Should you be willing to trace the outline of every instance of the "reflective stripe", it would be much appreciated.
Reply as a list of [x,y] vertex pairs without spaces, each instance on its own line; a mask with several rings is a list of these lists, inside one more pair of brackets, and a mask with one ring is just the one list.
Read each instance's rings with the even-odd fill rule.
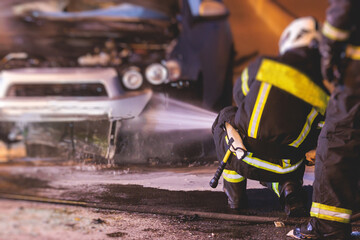
[[322,31],[322,33],[328,38],[337,41],[343,41],[349,38],[350,34],[350,31],[343,30],[335,27],[330,24],[330,23],[326,21],[324,24]]
[[267,83],[261,83],[260,89],[256,100],[250,121],[248,131],[248,136],[255,138],[257,137],[258,130],[260,121],[264,108],[266,102],[271,88],[271,85]]
[[315,107],[317,111],[324,115],[325,113],[329,97],[326,92],[313,82],[305,75],[299,71],[287,65],[268,59],[264,59],[257,74],[256,79],[259,81],[266,82],[285,91]]
[[278,197],[280,197],[279,190],[279,183],[277,182],[273,182],[272,184],[272,188],[275,193],[276,193]]
[[327,205],[314,202],[313,201],[310,213],[312,217],[333,221],[344,223],[349,223],[352,212],[351,210]]
[[294,165],[285,167],[272,163],[268,162],[268,161],[253,157],[252,158],[253,153],[249,153],[243,160],[245,162],[250,165],[260,169],[281,174],[284,174],[289,173],[294,171],[299,167],[300,167],[303,161],[303,159]]
[[223,177],[227,182],[236,183],[243,182],[241,181],[245,180],[245,178],[237,173],[236,171],[232,171],[230,170],[224,169],[223,173]]
[[318,115],[318,112],[313,108],[307,117],[306,123],[305,124],[300,134],[297,139],[290,144],[288,145],[294,147],[299,147],[299,146],[305,139],[309,133],[311,129],[313,122]]
[[241,77],[242,83],[242,91],[245,96],[247,95],[249,91],[248,80],[249,79],[248,72],[248,68],[245,68],[242,73]]
[[346,47],[346,57],[350,58],[354,60],[360,60],[360,46],[347,45],[349,46]]
[[292,166],[291,165],[290,161],[291,163],[290,159],[283,159],[282,162],[283,162],[283,166],[284,168]]

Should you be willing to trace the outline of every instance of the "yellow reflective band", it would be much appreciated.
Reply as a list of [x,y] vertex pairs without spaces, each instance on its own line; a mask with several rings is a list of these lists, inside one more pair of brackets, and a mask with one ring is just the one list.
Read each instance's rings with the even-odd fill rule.
[[290,159],[283,159],[282,162],[283,162],[283,166],[284,168],[292,166],[291,165],[290,161],[291,163]]
[[327,105],[329,98],[328,94],[313,82],[305,75],[297,70],[287,65],[268,59],[264,59],[257,74],[256,79],[259,81],[266,82],[285,91],[302,100],[308,103],[317,109],[317,111],[324,115],[326,110]]
[[322,31],[322,33],[328,38],[337,41],[343,41],[348,39],[350,35],[350,31],[343,30],[335,27],[330,24],[330,23],[326,21],[324,24]]
[[327,205],[314,202],[313,201],[310,213],[311,216],[314,217],[331,221],[334,221],[344,223],[349,223],[352,212],[351,210]]
[[300,134],[297,139],[290,144],[288,145],[294,147],[299,147],[299,146],[305,139],[309,133],[311,129],[313,122],[318,115],[318,112],[313,108],[307,117],[306,123],[305,124]]
[[249,79],[248,72],[248,68],[245,68],[242,73],[241,77],[242,83],[242,91],[245,97],[247,95],[249,91],[248,80]]
[[257,137],[258,130],[261,117],[271,88],[271,85],[267,83],[262,83],[257,97],[250,121],[248,131],[248,136],[255,138]]
[[351,213],[352,215],[352,210],[337,207],[323,204],[315,202],[313,202],[312,205],[312,207],[326,210],[334,212],[343,213],[348,214],[349,216],[349,220],[350,218]]
[[277,182],[273,182],[272,184],[272,188],[275,193],[276,193],[278,197],[280,197],[279,190],[279,183]]
[[253,153],[248,153],[248,154],[243,160],[243,161],[252,166],[257,168],[276,173],[280,174],[284,174],[292,172],[298,169],[298,167],[300,167],[303,161],[303,159],[301,160],[297,163],[288,167],[284,167],[258,158],[252,157]]
[[228,182],[234,183],[238,183],[244,181],[245,179],[244,177],[240,175],[235,171],[224,169],[223,174],[223,178]]
[[360,60],[360,46],[347,45],[349,46],[346,47],[346,57],[350,58],[354,60]]

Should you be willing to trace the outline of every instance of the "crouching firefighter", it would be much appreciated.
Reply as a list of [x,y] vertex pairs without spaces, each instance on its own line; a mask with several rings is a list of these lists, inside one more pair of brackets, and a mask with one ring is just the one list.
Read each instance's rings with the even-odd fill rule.
[[238,209],[246,206],[246,183],[247,179],[259,180],[262,184],[274,191],[288,216],[307,216],[306,203],[307,198],[302,186],[305,167],[305,154],[309,151],[316,148],[316,142],[320,131],[319,126],[323,119],[329,97],[328,93],[322,83],[322,78],[320,68],[320,55],[318,49],[318,42],[320,37],[317,22],[312,16],[294,20],[284,31],[279,42],[279,48],[280,55],[276,57],[259,57],[246,68],[234,86],[233,95],[236,105],[224,108],[219,114],[214,123],[212,128],[218,159],[223,159],[225,152],[228,148],[229,139],[234,140],[230,149],[234,154],[230,155],[223,173],[224,185],[224,191],[228,198],[228,204],[231,209]]

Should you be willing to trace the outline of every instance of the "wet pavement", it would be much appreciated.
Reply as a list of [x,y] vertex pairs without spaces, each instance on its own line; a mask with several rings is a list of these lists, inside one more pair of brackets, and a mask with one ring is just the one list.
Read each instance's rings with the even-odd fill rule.
[[[89,165],[75,166],[52,166],[48,163],[43,166],[31,166],[28,162],[26,167],[21,165],[12,163],[0,165],[0,186],[1,194],[7,193],[25,196],[39,197],[97,204],[101,208],[105,207],[116,210],[97,210],[92,208],[85,210],[79,207],[42,204],[38,206],[34,203],[14,201],[13,202],[3,201],[0,208],[2,213],[11,212],[6,216],[2,217],[3,222],[14,222],[14,217],[16,225],[25,225],[19,230],[12,226],[4,232],[0,230],[0,239],[5,236],[20,237],[17,239],[47,239],[51,235],[55,239],[63,239],[54,237],[57,231],[65,231],[72,240],[86,228],[90,228],[94,234],[92,239],[111,239],[115,236],[121,235],[121,239],[182,239],[185,235],[190,239],[281,239],[291,227],[290,225],[283,228],[275,228],[273,223],[261,224],[211,219],[206,219],[194,214],[190,215],[182,214],[194,211],[234,214],[228,210],[225,194],[221,190],[221,185],[215,190],[211,189],[208,183],[217,166],[166,167],[130,166],[113,167]],[[285,215],[281,210],[275,195],[267,189],[261,188],[248,189],[249,208],[240,212],[242,215],[272,217],[278,217],[284,219]],[[118,231],[117,222],[112,219],[118,217],[122,219],[124,214],[130,219],[140,222],[141,229],[134,229]],[[108,224],[114,227],[102,232],[98,228],[92,229],[93,224],[89,223],[89,213],[93,219],[99,218],[111,222]],[[34,229],[35,223],[28,220],[30,214],[35,215],[34,221],[55,229],[52,233],[49,229],[44,232]],[[49,216],[54,215],[53,210],[57,214],[56,218],[60,223],[56,224],[49,220]],[[159,223],[156,227],[149,225],[147,221]],[[163,214],[151,214],[153,208]],[[69,211],[73,213],[71,218],[65,213]],[[72,221],[77,217],[84,222]],[[180,184],[170,184],[176,179]],[[16,212],[18,217],[11,216]],[[65,227],[73,224],[73,228]],[[112,234],[119,231],[120,235]],[[179,214],[165,214],[175,212]],[[277,237],[272,236],[275,231]],[[133,234],[140,234],[136,238]],[[100,215],[93,216],[94,212]],[[145,229],[151,229],[148,233]]]
[[285,235],[291,227],[276,228],[272,225],[243,223],[230,221],[206,220],[195,217],[155,215],[151,214],[129,213],[120,211],[82,208],[70,206],[64,206],[49,204],[42,204],[29,202],[0,200],[0,222],[0,239],[22,239],[20,240],[35,239],[40,240],[75,239],[79,240],[86,239],[155,239],[160,240],[183,239],[205,240],[206,239],[273,239],[287,239]]
[[[222,191],[222,183],[216,189],[212,189],[208,184],[217,166],[181,167],[150,167],[142,165],[115,167],[103,167],[91,165],[85,166],[31,166],[4,166],[0,167],[1,192],[67,200],[116,205],[143,206],[159,206],[173,209],[214,212],[227,212],[226,196]],[[249,200],[249,209],[256,209],[257,214],[269,212],[270,215],[282,216],[275,195],[254,181],[249,188],[256,187],[248,190]]]
[[[229,220],[234,213],[227,208],[227,201],[221,184],[214,190],[208,184],[218,164],[209,164],[201,166],[160,166],[138,165],[116,166],[77,164],[70,162],[66,162],[54,164],[48,161],[25,162],[14,161],[0,164],[0,196],[10,196],[3,193],[28,198],[31,202],[1,200],[0,209],[2,213],[1,222],[9,224],[14,223],[5,231],[0,231],[0,240],[9,235],[13,239],[64,239],[55,235],[63,230],[69,239],[82,239],[77,237],[82,232],[85,239],[183,239],[183,235],[190,239],[290,239],[285,237],[286,233],[292,228],[294,223],[304,220],[299,218],[287,219],[278,202],[277,196],[254,181],[249,181],[248,190],[248,209],[237,212],[242,216],[254,216],[268,218],[275,218],[286,223],[284,227],[276,228],[272,220],[264,223],[238,221],[234,216],[234,221]],[[45,203],[52,199],[69,201],[58,205]],[[310,181],[313,175],[313,169],[309,168],[305,177],[305,182]],[[216,217],[203,217],[196,212],[214,214]],[[311,198],[312,187],[308,185],[304,187]],[[53,230],[39,230],[39,225]],[[135,229],[131,221],[139,223]],[[98,225],[95,220],[107,222]],[[226,221],[221,213],[229,217]],[[5,224],[0,224],[0,228],[4,228]],[[116,219],[123,219],[119,223]],[[33,217],[33,221],[28,220]]]
[[[146,209],[161,208],[160,214],[169,211],[186,211],[214,213],[231,213],[227,207],[227,199],[222,189],[222,179],[220,179],[218,187],[214,189],[209,186],[209,182],[212,178],[218,166],[218,162],[211,161],[205,162],[197,162],[182,164],[167,164],[156,162],[146,164],[128,165],[109,165],[58,159],[46,158],[13,157],[9,159],[4,159],[0,166],[0,194],[11,194],[61,200],[84,202],[104,206],[111,206],[122,209],[132,211],[137,207],[146,212]],[[277,196],[256,181],[247,180],[248,209],[240,211],[240,215],[286,218],[285,214],[280,207]],[[314,167],[308,167],[304,179],[304,185],[308,193],[309,203],[311,198],[312,184],[314,177]],[[15,148],[21,151],[21,143]],[[4,152],[3,148],[0,153]]]

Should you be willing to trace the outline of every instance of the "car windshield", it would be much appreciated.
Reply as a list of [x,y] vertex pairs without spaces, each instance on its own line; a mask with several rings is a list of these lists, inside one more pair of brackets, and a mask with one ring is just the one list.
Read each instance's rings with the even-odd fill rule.
[[105,88],[103,84],[99,83],[70,83],[68,84],[15,84],[10,87],[6,95],[9,97],[69,97],[101,97],[108,96]]

